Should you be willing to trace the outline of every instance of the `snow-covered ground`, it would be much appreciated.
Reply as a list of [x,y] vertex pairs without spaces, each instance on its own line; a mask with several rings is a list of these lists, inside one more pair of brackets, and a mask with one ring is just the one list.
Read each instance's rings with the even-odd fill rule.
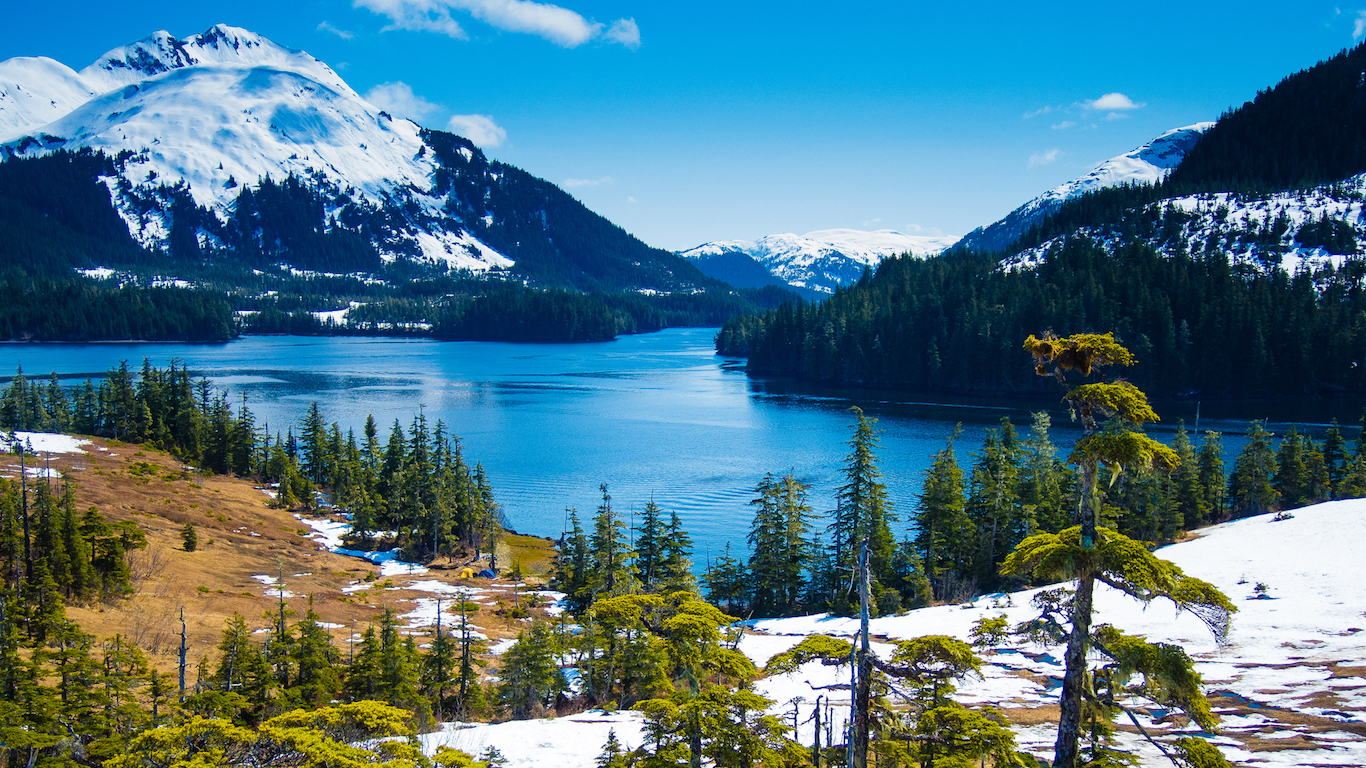
[[[1156,641],[1180,644],[1192,655],[1223,720],[1219,734],[1208,737],[1234,762],[1260,766],[1366,766],[1366,589],[1366,499],[1326,503],[1294,511],[1292,519],[1275,521],[1267,514],[1201,530],[1197,538],[1161,549],[1157,554],[1222,589],[1238,607],[1226,645],[1218,645],[1203,623],[1161,602],[1146,606],[1101,586],[1096,597],[1097,620]],[[487,725],[453,726],[422,738],[429,752],[442,743],[476,754],[492,744],[509,758],[508,766],[591,766],[611,727],[629,748],[640,744],[639,720],[633,713],[587,713],[566,718]],[[1059,648],[1009,644],[986,652],[984,677],[961,685],[958,698],[968,704],[991,704],[1006,710],[1054,704],[1063,669]],[[890,640],[942,633],[965,639],[978,618],[1005,615],[1013,624],[1032,617],[1031,591],[982,597],[967,605],[937,606],[871,622],[881,653],[890,652]],[[792,673],[760,680],[756,688],[775,701],[774,712],[790,713],[795,705],[805,720],[819,695],[832,704],[838,728],[849,698],[847,682],[848,670],[811,663]],[[752,622],[739,647],[760,665],[812,632],[849,637],[858,629],[854,620],[819,615]],[[1021,746],[1043,756],[1050,755],[1056,727],[1048,723],[1015,729]],[[1121,732],[1121,743],[1138,753],[1144,766],[1167,765],[1165,758],[1138,737]],[[1140,718],[1156,735],[1194,734],[1155,720],[1160,711]],[[797,733],[805,744],[811,741],[810,725]],[[1258,583],[1266,585],[1265,598],[1257,593]]]
[[[81,446],[91,445],[91,441],[70,435],[53,433],[20,431],[15,433],[15,437],[20,444],[37,453],[85,453]],[[12,451],[14,446],[7,433],[2,433],[0,437],[0,450]]]

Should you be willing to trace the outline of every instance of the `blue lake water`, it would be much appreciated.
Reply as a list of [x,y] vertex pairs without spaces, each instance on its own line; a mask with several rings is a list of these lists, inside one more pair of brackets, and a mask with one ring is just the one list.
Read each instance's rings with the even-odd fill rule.
[[[161,367],[176,359],[240,397],[244,394],[258,420],[281,432],[295,424],[311,402],[317,401],[327,419],[360,432],[367,414],[375,414],[384,439],[396,418],[407,428],[419,407],[462,439],[466,460],[483,463],[511,528],[550,537],[560,533],[568,506],[588,520],[599,503],[598,484],[607,482],[614,506],[628,516],[652,497],[664,510],[676,510],[695,540],[699,562],[729,542],[743,550],[754,488],[766,472],[791,472],[812,485],[810,501],[817,512],[832,508],[855,404],[879,421],[882,467],[892,503],[908,518],[926,468],[958,422],[964,427],[955,447],[966,469],[986,430],[1005,415],[1026,432],[1032,410],[1052,410],[1055,442],[1065,449],[1078,433],[1055,401],[935,400],[897,392],[825,391],[783,381],[750,379],[739,361],[714,355],[711,329],[674,329],[595,344],[523,344],[358,338],[252,337],[214,345],[123,343],[78,345],[0,344],[0,370],[8,374],[20,364],[30,378],[56,371],[68,385],[99,376],[125,359],[136,370],[144,357]],[[1225,432],[1226,461],[1231,465],[1249,418],[1271,418],[1273,431],[1290,421],[1318,430],[1332,417],[1355,426],[1362,402],[1308,400],[1301,402],[1202,403],[1200,428]],[[1194,425],[1196,403],[1156,404],[1165,421],[1154,433],[1165,439],[1179,417]]]

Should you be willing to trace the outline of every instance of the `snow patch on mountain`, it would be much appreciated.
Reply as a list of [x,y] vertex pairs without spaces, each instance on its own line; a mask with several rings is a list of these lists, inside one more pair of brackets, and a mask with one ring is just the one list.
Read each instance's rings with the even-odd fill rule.
[[[1145,206],[1141,214],[1155,221],[1170,217],[1173,226],[1160,226],[1143,240],[1165,256],[1198,255],[1207,251],[1226,255],[1235,269],[1269,274],[1277,269],[1293,274],[1303,271],[1323,281],[1339,273],[1349,259],[1358,259],[1366,240],[1366,173],[1338,182],[1308,189],[1257,195],[1222,193],[1191,195],[1159,201]],[[1337,254],[1320,245],[1308,245],[1300,241],[1304,226],[1327,219],[1338,221],[1350,228],[1356,241]],[[1003,268],[1010,270],[1032,267],[1046,260],[1050,251],[1065,239],[1061,235],[1003,260]],[[1087,236],[1112,249],[1135,237],[1122,226],[1098,228],[1082,228],[1067,236]]]
[[798,235],[789,233],[769,235],[754,241],[735,240],[707,243],[679,253],[685,258],[696,261],[732,253],[744,254],[755,260],[773,275],[790,285],[828,294],[841,286],[856,281],[865,269],[875,269],[885,258],[906,253],[919,257],[934,255],[954,245],[960,239],[955,236],[930,236],[910,235],[893,230],[864,231],[848,229],[828,229]]
[[963,245],[979,250],[998,251],[1009,246],[1068,200],[1100,189],[1127,184],[1151,184],[1162,180],[1176,167],[1205,132],[1213,126],[1214,122],[1202,122],[1170,130],[1137,148],[1099,164],[1085,175],[1062,184],[1020,206],[1002,219],[986,227],[975,230],[963,238]]
[[[239,28],[219,25],[182,40],[163,31],[109,52],[78,73],[52,59],[22,58],[0,62],[0,158],[35,156],[59,150],[95,149],[121,159],[117,175],[106,179],[116,206],[136,239],[147,248],[164,246],[170,233],[169,205],[148,205],[149,200],[166,199],[166,188],[183,188],[196,203],[227,221],[242,189],[268,178],[280,181],[292,174],[330,192],[333,199],[401,211],[408,227],[395,241],[408,244],[408,255],[473,271],[510,267],[514,263],[461,228],[444,209],[444,198],[434,193],[437,164],[416,123],[394,118],[363,99],[322,61]],[[201,245],[219,245],[200,232]]]

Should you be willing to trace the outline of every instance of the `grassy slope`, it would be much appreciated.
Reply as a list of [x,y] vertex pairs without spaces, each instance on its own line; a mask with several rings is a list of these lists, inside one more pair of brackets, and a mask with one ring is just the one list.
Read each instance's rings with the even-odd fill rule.
[[[322,621],[343,626],[331,632],[344,655],[353,622],[358,634],[389,605],[399,616],[414,610],[416,597],[432,597],[432,593],[403,589],[411,581],[432,580],[506,591],[506,603],[512,603],[510,582],[457,579],[461,560],[435,562],[425,575],[392,577],[394,588],[376,588],[347,594],[340,590],[377,571],[369,562],[324,551],[308,536],[313,532],[289,512],[271,508],[263,491],[245,479],[194,474],[169,454],[145,447],[94,438],[83,454],[53,454],[50,465],[76,481],[78,511],[93,505],[109,520],[134,520],[146,533],[149,546],[130,556],[136,594],[127,600],[67,606],[67,614],[87,632],[102,638],[120,634],[138,644],[163,671],[176,672],[180,608],[184,609],[190,646],[188,684],[194,683],[194,664],[206,654],[214,658],[225,620],[240,612],[254,629],[269,626],[264,614],[277,608],[278,598],[262,595],[270,587],[251,577],[284,571],[287,607],[301,616],[311,594]],[[500,567],[519,559],[528,582],[544,581],[549,571],[550,542],[536,537],[509,534],[499,551]],[[516,635],[526,622],[497,615],[496,602],[503,597],[495,591],[486,607],[470,619],[492,641]],[[183,551],[180,532],[186,521],[195,524],[200,547],[194,552]],[[0,474],[18,477],[17,456],[0,457]],[[532,618],[544,618],[544,611],[536,609]]]

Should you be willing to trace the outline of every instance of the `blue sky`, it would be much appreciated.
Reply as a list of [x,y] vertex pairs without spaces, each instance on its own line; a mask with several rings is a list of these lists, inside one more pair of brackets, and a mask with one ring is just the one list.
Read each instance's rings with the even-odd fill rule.
[[244,27],[331,63],[354,88],[425,124],[477,135],[489,154],[561,185],[592,208],[653,245],[677,250],[708,241],[840,227],[956,235],[989,223],[1029,198],[1171,128],[1211,119],[1286,76],[1363,39],[1366,8],[1318,2],[1096,3],[855,3],[563,0],[557,5],[519,0],[302,0],[219,2],[144,0],[138,3],[78,2],[54,4],[39,23],[0,26],[0,57],[46,55],[79,69],[107,50],[163,28],[182,38],[220,22]]

